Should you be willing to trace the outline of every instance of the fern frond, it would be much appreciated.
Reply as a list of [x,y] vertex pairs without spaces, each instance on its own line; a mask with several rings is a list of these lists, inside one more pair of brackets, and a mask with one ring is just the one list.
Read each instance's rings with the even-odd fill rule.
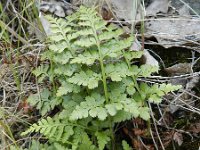
[[78,73],[77,73],[67,80],[71,83],[78,85],[88,86],[89,89],[93,89],[97,87],[98,87],[98,83],[101,79],[101,75],[96,73],[91,70],[86,70],[88,71],[82,71]]
[[123,105],[124,112],[125,111],[130,113],[135,117],[133,118],[137,118],[139,116],[140,112],[138,108],[138,106],[137,102],[134,101],[136,100],[127,98],[121,102]]
[[78,150],[98,150],[95,145],[94,146],[88,135],[83,129],[79,128],[75,128],[74,131],[75,135],[74,133],[73,140],[74,145],[73,143],[72,148],[74,150],[76,150],[78,147]]
[[52,43],[49,45],[49,49],[54,52],[56,53],[60,53],[64,51],[65,49],[69,49],[71,47],[69,47],[67,42],[65,41],[61,41],[63,42],[56,43]]
[[68,63],[71,58],[73,58],[72,54],[70,53],[72,52],[67,51],[66,52],[55,54],[54,54],[53,58],[52,58],[55,63],[66,64]]
[[179,89],[182,87],[180,86],[179,86],[168,84],[164,84],[164,83],[159,85],[157,84],[152,85],[154,86],[150,86],[146,83],[141,83],[140,86],[141,91],[143,94],[143,99],[146,98],[151,102],[158,103],[160,103],[162,101],[162,97],[168,93]]
[[150,77],[152,73],[158,72],[159,68],[156,66],[149,65],[145,64],[146,65],[143,65],[140,67],[138,76],[145,77]]
[[123,150],[131,150],[132,149],[129,145],[124,139],[122,142]]
[[128,61],[130,61],[136,58],[141,58],[143,54],[143,51],[126,51],[128,52],[124,53],[125,57]]
[[29,102],[31,106],[35,106],[40,112],[43,117],[47,112],[48,112],[53,109],[54,109],[55,106],[60,104],[62,101],[63,100],[58,98],[52,97],[50,97],[51,95],[50,91],[47,89],[45,89],[40,92],[42,93],[38,93],[30,95],[28,99],[27,98],[28,104]]
[[96,41],[94,37],[84,37],[82,38],[81,38],[75,41],[74,44],[81,47],[85,48],[97,45]]
[[[61,18],[55,18],[49,15],[46,15],[45,18],[50,22],[50,26],[52,30],[51,31],[53,36],[57,35],[62,36],[63,36],[63,39],[65,39],[65,35],[64,37],[63,35],[71,31],[70,22],[66,22],[65,19]],[[50,39],[54,41],[55,40],[57,39],[52,38],[54,39]]]
[[90,116],[94,118],[97,117],[101,120],[104,120],[108,115],[107,116],[107,111],[106,109],[102,107],[105,101],[104,96],[103,98],[100,94],[94,93],[90,96],[88,96],[84,99],[87,100],[83,102],[82,101],[80,105],[76,107],[74,111],[72,113],[70,117],[71,120],[76,120],[84,118],[88,118],[86,117]]
[[149,120],[150,118],[149,108],[147,107],[139,107],[138,110],[140,112],[139,116],[144,120]]
[[72,92],[76,93],[80,92],[80,87],[76,85],[66,82],[63,81],[62,84],[57,91],[56,95],[59,97],[67,94]]
[[96,132],[95,135],[97,137],[98,145],[99,150],[104,150],[106,144],[111,140],[109,136],[108,135],[109,131],[106,131],[102,132]]
[[80,68],[75,64],[70,64],[62,65],[58,64],[58,66],[57,64],[54,70],[54,73],[57,75],[63,75],[68,77],[72,76],[75,72],[78,72]]
[[103,41],[112,39],[119,36],[123,34],[125,32],[121,29],[119,28],[115,30],[107,31],[103,32],[98,35],[100,41]]
[[[115,124],[124,121],[131,119],[133,117],[139,117],[145,120],[150,119],[149,109],[145,105],[146,101],[157,103],[161,102],[163,96],[169,92],[176,90],[180,87],[167,84],[155,85],[149,85],[146,83],[137,83],[137,77],[148,77],[153,73],[158,71],[158,68],[148,65],[143,65],[139,67],[131,63],[134,59],[142,57],[143,51],[134,51],[130,50],[134,40],[133,36],[124,39],[123,32],[117,25],[109,24],[100,17],[94,8],[88,8],[81,6],[79,11],[65,18],[57,19],[47,15],[47,18],[51,25],[52,34],[48,37],[49,50],[43,54],[43,59],[49,60],[51,66],[41,66],[33,73],[38,77],[43,79],[46,75],[53,86],[51,92],[47,89],[43,90],[40,95],[36,94],[30,96],[28,102],[33,106],[40,110],[43,115],[52,110],[55,106],[59,105],[59,110],[53,118],[48,117],[32,125],[24,134],[35,132],[39,132],[45,136],[48,140],[49,146],[54,149],[89,150],[102,150],[109,147],[112,133],[106,131],[111,131]],[[130,148],[124,140],[122,143],[124,150],[129,150]]]
[[119,123],[124,121],[129,120],[134,117],[133,116],[133,115],[127,112],[120,110],[120,112],[119,110],[115,116],[113,116],[113,122],[115,123]]
[[179,85],[165,84],[164,83],[159,85],[155,84],[151,87],[149,99],[150,102],[159,103],[162,101],[162,97],[168,93],[174,91],[175,91],[181,88],[183,86]]
[[59,143],[55,143],[53,144],[55,148],[55,150],[71,150],[65,146],[64,146]]
[[94,64],[95,60],[98,60],[99,58],[99,53],[98,55],[97,51],[93,50],[95,51],[87,51],[82,54],[80,54],[76,57],[73,59],[72,59],[70,63],[74,64],[73,63],[83,64],[90,65]]
[[42,65],[38,67],[32,72],[38,79],[38,82],[41,83],[47,76],[48,78],[48,75],[49,65]]
[[70,139],[68,138],[74,134],[73,126],[65,120],[65,121],[57,119],[53,119],[49,117],[46,118],[48,119],[44,119],[40,120],[36,125],[36,123],[32,125],[29,129],[22,133],[22,135],[26,135],[26,134],[35,132],[39,132],[45,136],[50,139],[52,139],[56,141],[62,141],[64,144],[68,139]]
[[42,65],[38,67],[32,72],[36,77],[38,77],[44,74],[45,75],[47,76],[47,72],[49,68],[49,65]]
[[120,103],[111,103],[113,104],[108,104],[105,106],[108,112],[111,116],[115,116],[116,115],[118,111],[123,109],[123,105]]
[[106,65],[105,70],[107,78],[108,77],[110,77],[112,81],[120,81],[127,76],[130,76],[131,74],[131,72],[130,72],[126,63],[117,63],[115,64],[110,64]]
[[[84,102],[85,95],[84,97],[83,93],[79,93],[75,94],[76,93],[72,93],[68,94],[66,96],[62,96],[63,100],[62,105],[63,109],[59,114],[59,118],[62,119],[69,119],[69,118],[74,110],[75,110],[76,106],[80,104],[83,100]],[[86,122],[85,120],[84,122]]]

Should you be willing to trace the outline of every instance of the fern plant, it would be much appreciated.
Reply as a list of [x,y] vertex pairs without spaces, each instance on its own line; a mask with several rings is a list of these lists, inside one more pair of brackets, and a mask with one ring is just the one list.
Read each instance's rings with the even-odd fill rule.
[[[34,73],[38,78],[41,83],[44,79],[48,79],[52,86],[48,89],[44,89],[41,93],[30,96],[28,100],[32,105],[39,109],[42,115],[48,116],[46,119],[42,119],[37,123],[33,124],[29,129],[22,133],[22,135],[34,132],[38,132],[45,136],[48,140],[49,146],[55,149],[90,150],[95,150],[112,149],[115,145],[114,141],[115,135],[115,124],[132,118],[140,117],[145,120],[150,119],[149,110],[146,104],[148,100],[155,103],[160,103],[162,96],[179,88],[178,86],[173,86],[169,84],[153,85],[149,85],[145,83],[138,83],[136,79],[139,77],[146,77],[150,76],[152,72],[158,71],[158,68],[147,65],[143,65],[139,67],[135,65],[131,65],[131,61],[142,56],[142,51],[131,51],[130,48],[134,40],[131,36],[127,38],[122,38],[123,30],[113,24],[109,24],[100,17],[94,9],[81,7],[79,11],[68,17],[58,19],[48,15],[47,18],[51,24],[51,28],[52,34],[49,38],[49,50],[44,53],[42,58],[50,61],[49,65],[46,64],[37,68]],[[59,110],[52,118],[46,114],[58,106]],[[122,146],[125,149],[130,149],[127,143],[124,140]]]

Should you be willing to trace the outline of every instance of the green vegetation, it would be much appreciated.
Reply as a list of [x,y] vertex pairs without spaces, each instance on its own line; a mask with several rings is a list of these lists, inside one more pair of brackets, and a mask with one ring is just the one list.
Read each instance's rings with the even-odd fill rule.
[[[49,49],[43,53],[42,59],[50,63],[45,63],[40,66],[33,72],[37,77],[40,83],[50,83],[48,87],[44,88],[41,92],[30,96],[27,101],[32,105],[36,107],[44,118],[30,126],[22,135],[26,135],[30,133],[37,132],[41,133],[48,142],[43,144],[33,140],[31,146],[40,149],[51,149],[94,150],[113,149],[120,149],[120,146],[116,148],[116,143],[120,141],[115,141],[116,124],[120,122],[139,117],[145,120],[150,120],[149,109],[147,105],[147,100],[156,103],[160,103],[163,96],[169,92],[179,89],[179,86],[173,86],[169,84],[159,84],[148,85],[147,83],[137,82],[137,77],[148,77],[154,72],[158,71],[158,68],[147,65],[136,66],[131,64],[132,60],[142,57],[142,51],[131,51],[130,48],[134,40],[132,37],[123,38],[123,30],[113,24],[108,24],[102,18],[98,16],[97,12],[93,9],[81,7],[79,11],[68,17],[57,19],[47,15],[47,18],[51,24],[51,29],[52,35],[48,37]],[[127,150],[131,149],[125,141],[121,141],[121,149]],[[56,107],[58,109],[52,115],[51,111]]]

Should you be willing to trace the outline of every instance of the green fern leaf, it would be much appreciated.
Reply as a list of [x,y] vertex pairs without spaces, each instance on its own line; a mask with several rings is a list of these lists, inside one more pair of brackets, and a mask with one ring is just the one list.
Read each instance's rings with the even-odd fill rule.
[[48,75],[49,65],[42,65],[38,67],[32,72],[37,78],[38,76],[38,83],[41,83],[47,76],[48,78]]
[[101,75],[96,73],[91,70],[87,70],[86,72],[82,71],[78,73],[75,74],[75,75],[68,79],[69,82],[75,84],[79,85],[88,86],[89,89],[93,89],[99,86],[98,85],[99,80],[101,80]]
[[37,77],[38,77],[44,74],[45,75],[47,76],[48,75],[47,72],[49,68],[49,66],[47,65],[42,65],[38,67],[33,71],[33,74]]
[[176,85],[168,84],[161,84],[159,87],[159,89],[165,93],[167,93],[178,90],[179,89],[183,86],[179,85]]
[[136,91],[134,86],[130,84],[127,88],[127,92],[129,95],[133,95]]
[[146,77],[152,76],[150,75],[153,73],[158,72],[158,69],[160,69],[156,66],[149,65],[145,64],[146,65],[142,65],[140,68],[139,76]]
[[157,104],[161,102],[162,100],[162,98],[156,94],[151,94],[149,97],[149,101],[152,102],[157,103]]
[[[46,15],[45,18],[50,22],[51,32],[53,36],[56,35],[60,35],[64,37],[66,37],[63,35],[71,31],[72,30],[70,26],[70,22],[66,22],[63,18],[59,18],[59,19],[53,17],[49,15]],[[53,41],[56,40],[58,39],[52,38]]]
[[72,150],[77,150],[75,149],[82,150],[97,150],[96,146],[94,145],[93,144],[86,132],[81,128],[76,127],[74,130],[73,142],[74,144],[72,146]]
[[102,19],[102,18],[96,16],[94,19],[94,26],[97,31],[100,30],[106,29],[105,28],[105,27],[107,24],[107,22],[103,20]]
[[111,140],[109,136],[108,137],[108,132],[110,131],[106,131],[104,132],[96,132],[95,135],[97,137],[98,145],[99,150],[104,150],[106,144]]
[[[69,118],[71,114],[74,110],[77,105],[80,104],[80,101],[83,101],[83,97],[80,96],[83,96],[79,93],[80,94],[69,94],[66,96],[61,97],[63,98],[62,105],[63,109],[59,114],[59,118],[62,119],[69,119]],[[76,95],[78,96],[75,96]]]
[[80,38],[80,39],[75,41],[74,44],[76,44],[78,46],[83,47],[87,47],[85,48],[90,47],[96,45],[97,45],[96,41],[94,37],[83,37],[85,38]]
[[105,69],[106,75],[106,76],[111,78],[112,81],[121,81],[122,79],[123,78],[127,76],[130,76],[131,74],[129,71],[128,66],[124,63],[117,63],[115,64],[110,64],[106,65]]
[[123,150],[131,150],[132,149],[129,145],[124,139],[122,142]]
[[123,109],[123,105],[120,103],[111,103],[113,104],[108,104],[105,106],[108,112],[111,116],[115,116],[117,114],[118,110],[122,110]]
[[53,56],[53,60],[55,63],[66,64],[68,63],[71,58],[73,58],[71,52],[67,51],[65,52],[56,54]]
[[48,119],[43,119],[38,122],[37,124],[33,124],[29,129],[22,133],[22,135],[25,135],[29,133],[35,132],[39,132],[50,139],[53,139],[57,141],[62,141],[64,144],[69,138],[69,137],[73,135],[74,134],[73,127],[68,122],[59,120],[60,119],[53,119],[49,117],[46,118]]
[[83,64],[90,65],[94,64],[95,60],[99,59],[99,55],[98,55],[97,51],[91,51],[89,52],[87,51],[82,54],[79,54],[78,56],[73,59],[72,60],[70,63],[74,63]]
[[116,37],[117,37],[124,33],[124,31],[122,29],[118,28],[117,30],[113,31],[107,31],[102,33],[98,35],[100,41],[108,40],[113,38]]
[[133,115],[129,113],[122,110],[120,110],[120,112],[119,110],[115,116],[113,116],[113,122],[118,123],[128,120],[132,119],[133,117]]
[[84,28],[81,30],[76,32],[76,34],[80,35],[78,36],[83,36],[94,35],[94,33],[92,29],[90,28],[85,28],[84,30]]
[[73,73],[79,71],[79,66],[78,66],[75,64],[68,64],[64,65],[60,65],[56,66],[55,71],[54,69],[54,73],[58,75],[62,75],[69,76],[69,77],[72,76]]
[[[60,41],[65,40],[65,37],[61,34],[52,34],[54,35],[50,35],[49,37],[51,41],[59,42]],[[55,31],[55,30],[54,29],[54,31]]]
[[108,115],[107,114],[107,110],[105,108],[101,107],[94,107],[96,108],[91,108],[89,111],[89,115],[94,118],[97,117],[101,120],[105,120]]
[[60,53],[64,51],[65,49],[69,49],[71,47],[69,47],[67,42],[66,41],[62,41],[62,42],[55,43],[51,43],[49,46],[49,49],[54,52],[56,53]]
[[62,145],[58,143],[54,143],[55,150],[71,150],[69,149],[65,146]]
[[55,106],[60,104],[62,101],[63,100],[53,97],[50,98],[51,93],[50,92],[48,89],[44,89],[40,94],[34,94],[30,95],[28,99],[27,98],[28,104],[29,102],[31,106],[36,106],[37,109],[40,110],[41,115],[43,116],[49,111],[53,109],[54,109]]
[[123,53],[122,54],[122,49],[120,48],[118,44],[118,40],[110,40],[110,41],[103,43],[101,46],[103,56],[105,57],[107,56],[113,58],[117,58],[121,57]]
[[101,106],[104,104],[105,100],[100,94],[94,93],[92,95],[85,98],[86,101],[85,102],[81,102],[80,106],[77,106],[75,110],[72,113],[70,117],[71,120],[76,120],[84,118],[87,118],[89,115],[94,118],[97,117],[101,120],[103,120],[107,117],[107,113],[106,109]]
[[70,41],[77,39],[79,36],[79,34],[75,32],[76,33],[71,33],[66,35],[67,39]]
[[150,118],[149,108],[147,107],[139,107],[140,116],[139,114],[139,116],[144,120],[149,120]]
[[124,54],[126,59],[128,59],[130,61],[136,58],[141,58],[143,54],[143,51],[129,51]]
[[125,99],[120,102],[123,104],[124,111],[131,113],[136,119],[138,117],[140,113],[138,108],[138,104],[133,100],[128,98]]
[[175,91],[181,88],[181,86],[180,85],[176,86],[178,85],[164,84],[160,84],[159,86],[156,84],[154,84],[151,88],[151,90],[149,90],[149,96],[150,94],[149,99],[150,102],[159,103],[162,101],[162,96],[163,96],[170,92]]
[[76,85],[74,85],[70,83],[66,82],[62,82],[62,87],[61,85],[57,91],[56,95],[59,97],[67,94],[72,92],[76,93],[80,92],[80,87]]

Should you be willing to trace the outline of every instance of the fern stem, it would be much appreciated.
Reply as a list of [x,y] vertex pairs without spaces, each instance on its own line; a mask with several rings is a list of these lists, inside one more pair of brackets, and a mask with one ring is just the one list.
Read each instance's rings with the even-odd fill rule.
[[[93,22],[91,22],[92,26],[93,34],[94,32],[95,39],[97,43],[97,46],[100,58],[99,58],[101,69],[102,74],[104,91],[106,102],[107,103],[109,103],[108,89],[107,86],[106,78],[107,78],[106,76],[105,69],[103,61],[104,58],[102,53],[100,45],[100,41],[97,35],[97,33]],[[110,129],[111,141],[111,149],[114,149],[115,141],[115,139],[113,129],[113,122],[111,116],[108,116],[109,121],[110,125]]]
[[100,42],[97,35],[94,24],[95,23],[91,22],[92,26],[93,34],[94,32],[95,39],[97,43],[97,46],[100,58],[99,58],[102,74],[103,81],[102,79],[103,83],[104,89],[104,91],[106,102],[107,104],[109,101],[108,94],[108,90],[107,86],[106,77],[105,68],[103,62],[103,57],[100,46]]
[[53,92],[55,95],[56,91],[56,85],[54,79],[54,67],[52,59],[50,61],[50,68],[52,76],[51,77],[53,78],[49,79],[52,81],[53,87]]
[[103,82],[104,90],[106,102],[108,103],[109,99],[108,96],[108,92],[106,80],[105,69],[103,63],[103,61],[100,57],[100,63],[102,72]]
[[[136,77],[135,76],[131,76],[134,83],[135,87],[140,94],[141,94],[140,89],[136,80]],[[127,64],[129,69],[131,68],[130,62],[127,58],[123,49],[122,53],[123,51],[123,55]]]

